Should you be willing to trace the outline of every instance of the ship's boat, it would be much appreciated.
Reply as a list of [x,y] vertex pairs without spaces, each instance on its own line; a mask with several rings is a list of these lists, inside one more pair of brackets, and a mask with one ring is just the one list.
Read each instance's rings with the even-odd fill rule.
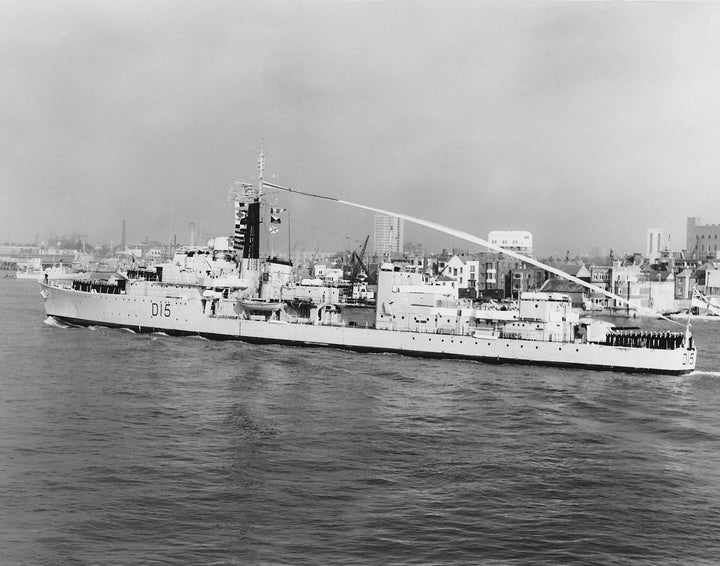
[[284,303],[273,301],[268,301],[244,299],[237,302],[242,308],[248,311],[264,312],[268,312],[270,313],[275,312],[284,308]]

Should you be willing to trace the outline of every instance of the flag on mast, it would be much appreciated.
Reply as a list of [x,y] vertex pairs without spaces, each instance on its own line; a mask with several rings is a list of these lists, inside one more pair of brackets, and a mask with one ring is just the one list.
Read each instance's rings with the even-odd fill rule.
[[237,251],[243,251],[246,242],[248,207],[247,203],[243,202],[236,198],[235,203],[235,222],[233,244],[233,249]]
[[706,298],[700,291],[693,287],[693,294],[691,302],[691,306],[694,307],[707,308],[709,302]]
[[270,206],[270,221],[269,232],[272,234],[279,234],[279,225],[282,223],[280,215],[288,210],[285,208],[281,208]]

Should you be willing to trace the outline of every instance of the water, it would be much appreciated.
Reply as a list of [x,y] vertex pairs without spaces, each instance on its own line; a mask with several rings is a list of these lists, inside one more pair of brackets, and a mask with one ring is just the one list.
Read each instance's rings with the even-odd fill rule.
[[0,384],[2,388],[0,427],[0,563],[7,564],[718,564],[720,551],[720,324],[698,322],[693,326],[701,350],[698,372],[682,377],[635,375],[359,354],[326,349],[304,349],[146,335],[102,328],[76,329],[47,325],[37,285],[28,281],[0,280]]

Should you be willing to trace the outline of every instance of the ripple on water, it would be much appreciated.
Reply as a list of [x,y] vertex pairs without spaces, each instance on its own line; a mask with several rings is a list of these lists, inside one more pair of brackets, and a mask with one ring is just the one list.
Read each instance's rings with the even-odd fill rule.
[[714,563],[718,555],[720,476],[720,373],[714,365],[720,358],[713,327],[694,327],[699,344],[709,348],[696,372],[684,377],[643,376],[359,354],[328,349],[289,348],[128,333],[110,329],[65,329],[45,320],[38,293],[0,281],[3,324],[12,330],[0,344],[2,467],[0,535],[4,563],[232,563],[555,564],[590,563],[605,564]]

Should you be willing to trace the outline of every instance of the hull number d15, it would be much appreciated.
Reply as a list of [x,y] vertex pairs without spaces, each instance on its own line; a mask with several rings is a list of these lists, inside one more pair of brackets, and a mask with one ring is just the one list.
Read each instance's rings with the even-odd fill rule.
[[171,315],[170,304],[162,302],[151,302],[151,317],[170,317]]

